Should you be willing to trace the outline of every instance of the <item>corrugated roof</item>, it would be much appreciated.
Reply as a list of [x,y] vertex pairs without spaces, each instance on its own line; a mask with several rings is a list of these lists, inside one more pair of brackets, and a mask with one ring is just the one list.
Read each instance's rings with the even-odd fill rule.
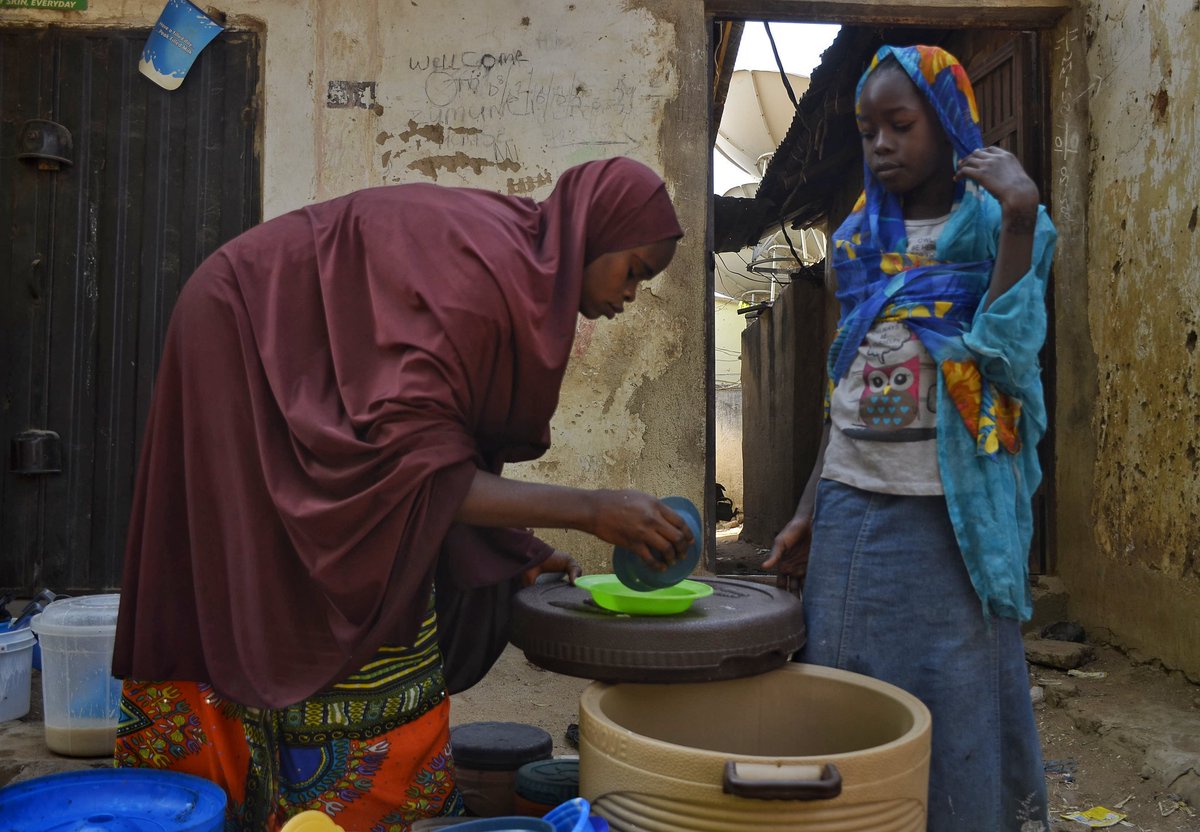
[[796,228],[813,225],[822,219],[849,176],[858,177],[861,166],[861,145],[853,115],[854,94],[858,79],[881,44],[941,43],[949,33],[943,29],[843,27],[812,73],[808,89],[799,99],[797,111],[789,130],[769,164],[755,199],[715,197],[715,251],[736,251],[756,243],[767,231],[783,221]]

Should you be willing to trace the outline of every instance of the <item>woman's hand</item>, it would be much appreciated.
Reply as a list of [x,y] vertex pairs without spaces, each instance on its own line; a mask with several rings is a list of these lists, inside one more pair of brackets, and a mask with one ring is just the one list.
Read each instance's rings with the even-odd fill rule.
[[[455,517],[458,522],[484,527],[570,528],[589,533],[634,552],[653,568],[661,571],[681,558],[692,544],[694,537],[683,518],[652,496],[635,490],[593,490],[504,479],[486,471],[476,471],[470,488]],[[654,552],[662,554],[662,562],[655,557]]]
[[598,490],[590,493],[592,517],[587,531],[608,542],[628,549],[657,571],[662,571],[683,557],[693,542],[693,536],[684,519],[667,506],[652,496],[635,490]]
[[768,570],[778,568],[776,584],[779,588],[798,593],[806,573],[811,548],[813,519],[811,511],[799,511],[776,536],[768,559],[762,563],[762,568]]
[[564,574],[568,583],[573,585],[576,579],[582,575],[582,568],[576,560],[565,552],[555,550],[545,561],[525,571],[522,577],[524,587],[535,583],[538,577],[543,574],[552,573]]

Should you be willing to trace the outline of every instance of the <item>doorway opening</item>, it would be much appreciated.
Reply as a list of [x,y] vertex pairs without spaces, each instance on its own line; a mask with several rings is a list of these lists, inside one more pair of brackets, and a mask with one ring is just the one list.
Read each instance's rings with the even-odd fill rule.
[[[716,540],[719,552],[747,549],[736,545],[743,535],[747,509],[747,493],[743,449],[744,420],[743,334],[799,275],[818,266],[825,257],[826,238],[822,228],[789,229],[781,223],[739,250],[714,252],[713,298],[714,346]],[[747,21],[742,24],[712,152],[713,195],[753,200],[775,153],[791,128],[798,98],[807,90],[812,71],[839,31],[840,25]],[[760,533],[757,540],[747,540],[756,550],[766,544]]]

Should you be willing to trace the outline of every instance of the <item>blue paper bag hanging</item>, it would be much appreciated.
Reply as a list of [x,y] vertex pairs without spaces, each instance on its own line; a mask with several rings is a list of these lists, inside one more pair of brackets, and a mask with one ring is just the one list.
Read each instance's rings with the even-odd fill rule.
[[177,90],[198,55],[224,28],[205,14],[202,10],[187,0],[168,0],[159,17],[144,47],[139,66],[141,73],[167,90]]

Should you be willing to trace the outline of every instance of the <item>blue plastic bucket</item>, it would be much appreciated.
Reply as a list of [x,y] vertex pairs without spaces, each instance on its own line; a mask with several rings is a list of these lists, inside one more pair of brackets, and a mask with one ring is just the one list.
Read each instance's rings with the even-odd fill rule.
[[223,790],[209,781],[190,775],[146,769],[116,768],[63,773],[29,780],[0,789],[0,828],[5,832],[45,832],[49,830],[69,830],[73,832],[222,832],[227,797]]
[[28,714],[30,704],[32,655],[36,642],[34,634],[27,628],[11,631],[6,623],[0,625],[0,722],[18,719]]

